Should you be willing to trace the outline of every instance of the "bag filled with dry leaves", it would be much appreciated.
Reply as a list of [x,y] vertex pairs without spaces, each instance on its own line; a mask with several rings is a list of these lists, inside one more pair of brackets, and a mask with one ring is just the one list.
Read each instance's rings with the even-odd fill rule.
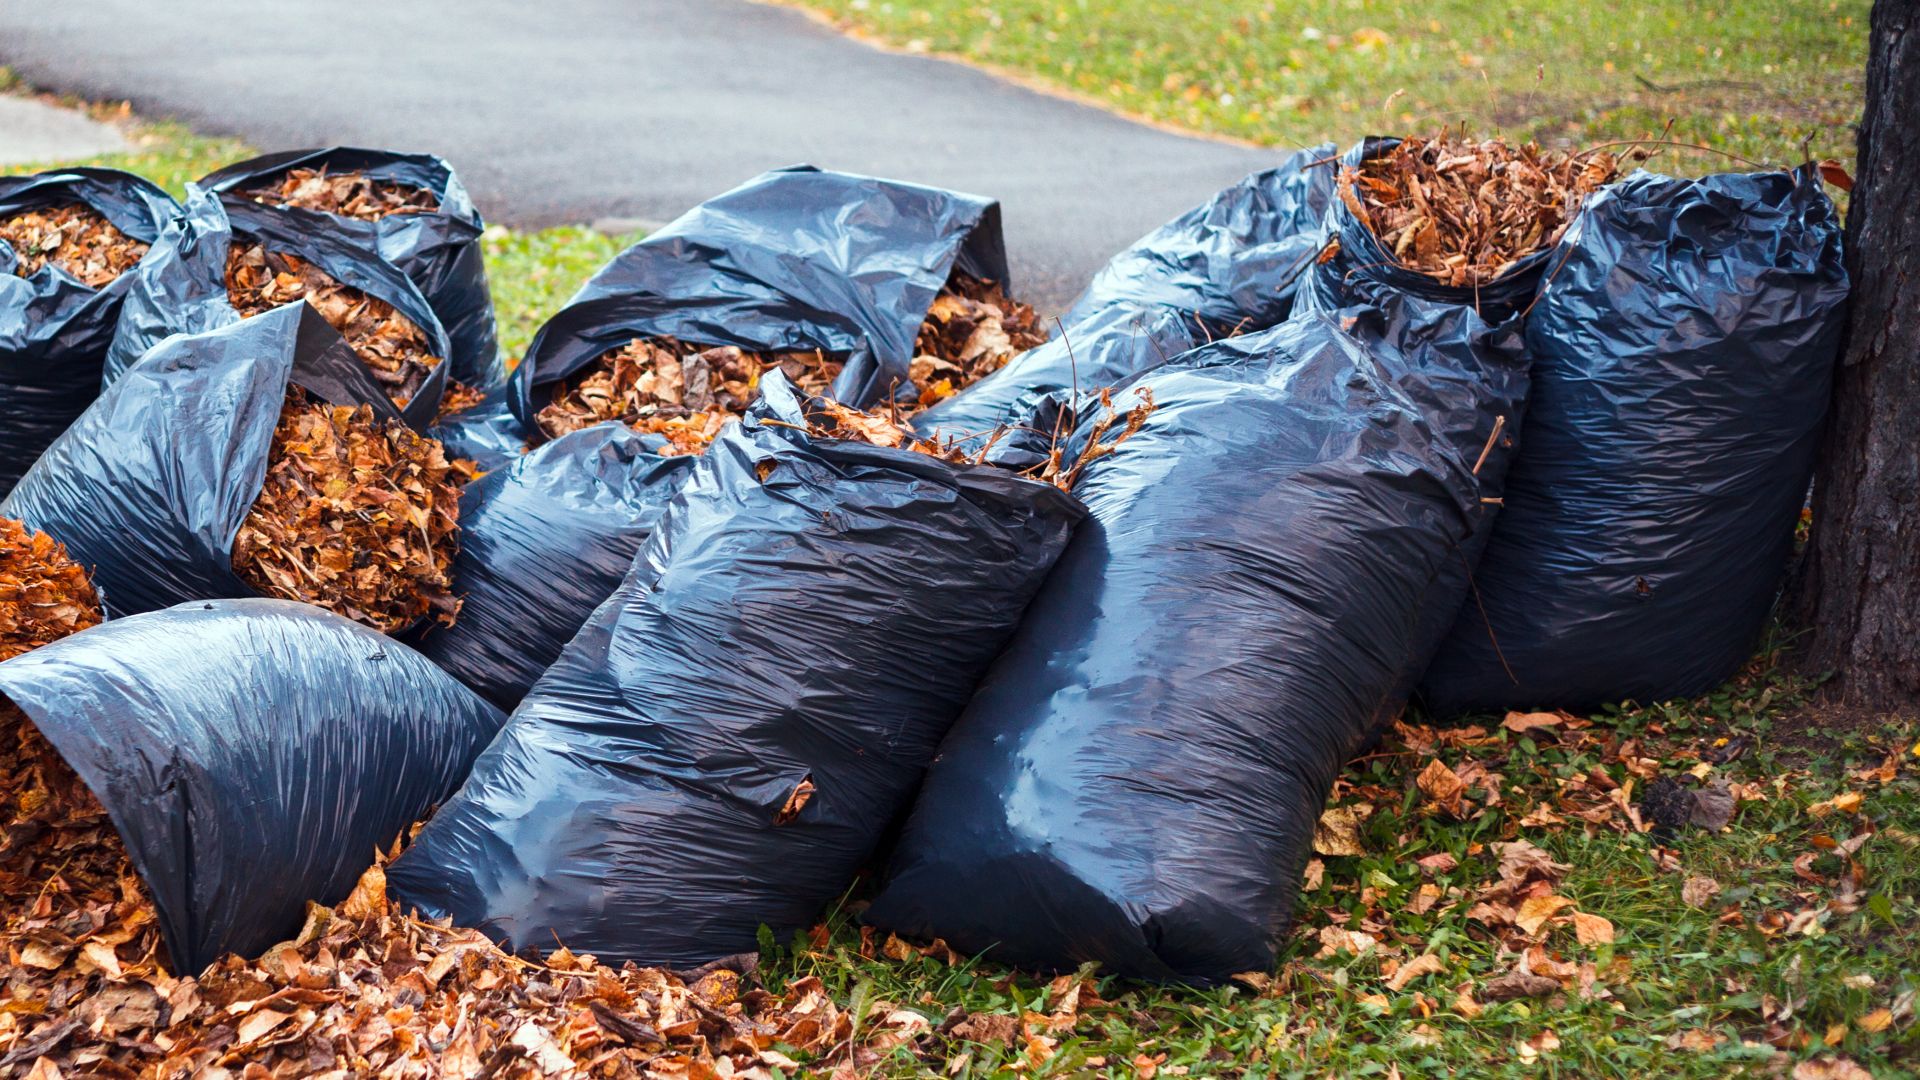
[[1102,266],[1063,320],[1069,327],[1115,305],[1170,308],[1193,317],[1196,341],[1265,329],[1287,317],[1304,271],[1324,243],[1324,218],[1333,198],[1339,150],[1330,143],[1296,151],[1275,167],[1251,175],[1141,238]]
[[307,231],[332,230],[356,235],[356,246],[373,249],[407,275],[425,297],[448,336],[452,379],[484,393],[501,386],[507,372],[499,354],[493,308],[480,239],[486,224],[451,166],[439,156],[337,146],[270,154],[229,165],[202,178],[197,185],[212,192],[236,194],[281,211]]
[[[374,855],[452,791],[505,717],[418,655],[364,627],[306,605],[273,599],[203,601],[108,622],[10,659],[0,669],[0,777],[14,786],[17,768],[40,772],[40,791],[60,787],[68,766],[91,796],[51,800],[116,832],[139,880],[132,894],[109,885],[106,903],[150,901],[173,972],[191,974],[230,950],[248,955],[295,934],[311,899],[332,904],[346,895]],[[87,920],[47,926],[36,937],[56,967]],[[36,827],[0,836],[9,883],[18,844],[31,848]],[[112,856],[116,846],[76,843],[67,855]],[[83,881],[99,867],[69,865],[70,881]],[[6,911],[7,930],[30,911]],[[57,831],[68,821],[38,822]]]
[[692,456],[663,454],[665,437],[639,434],[619,424],[603,423],[561,436],[468,485],[461,496],[460,549],[451,569],[461,595],[460,615],[451,627],[429,624],[409,640],[421,652],[485,698],[511,710],[555,660],[598,605],[615,591],[696,459]]
[[293,304],[209,332],[166,339],[111,385],[30,470],[0,507],[0,512],[51,534],[94,573],[115,616],[159,609],[192,599],[265,595],[314,603],[383,631],[399,632],[430,618],[449,623],[459,607],[448,573],[456,546],[460,487],[469,476],[463,463],[448,461],[438,444],[410,430],[346,342],[309,305]]
[[[972,329],[971,305],[1008,279],[997,202],[972,195],[802,166],[767,173],[701,204],[612,260],[541,328],[510,380],[509,405],[526,439],[537,442],[586,424],[614,418],[666,435],[695,450],[750,403],[760,374],[777,366],[803,389],[863,407],[908,384],[931,305],[956,273],[969,281],[972,297],[953,296],[948,304]],[[1011,328],[1038,343],[1037,322],[1027,310],[1032,325]],[[672,368],[657,387],[653,381],[663,364]]]
[[[1480,510],[1474,461],[1437,433],[1425,413],[1402,389],[1404,357],[1346,332],[1339,318],[1300,311],[1275,329],[1216,342],[1144,373],[1111,393],[1118,409],[1147,398],[1154,407],[1132,436],[1090,462],[1072,489],[1090,513],[940,750],[888,865],[886,884],[864,918],[882,927],[1016,964],[1070,969],[1087,961],[1124,976],[1209,983],[1274,964],[1323,804],[1346,757],[1397,710],[1396,691],[1422,644],[1415,629],[1426,609],[1458,610],[1462,588],[1439,575]],[[1066,445],[1070,455],[1102,436],[1098,417],[1084,419]],[[1492,370],[1488,382],[1512,381],[1514,373]]]
[[1436,714],[1537,707],[1582,709],[1626,699],[1648,702],[1703,694],[1740,669],[1760,636],[1788,560],[1828,402],[1848,292],[1837,213],[1810,165],[1791,172],[1715,175],[1692,181],[1639,172],[1592,199],[1549,262],[1549,278],[1526,322],[1534,385],[1525,434],[1506,487],[1505,502],[1476,575],[1478,603],[1468,603],[1425,677],[1422,699]]
[[463,786],[388,873],[400,900],[481,930],[515,950],[545,950],[556,940],[604,959],[688,966],[755,949],[762,925],[783,937],[810,924],[850,884],[906,801],[982,671],[1005,643],[1083,511],[1056,485],[907,443],[908,433],[881,417],[816,402],[834,420],[824,429],[778,373],[769,376],[755,418],[729,427],[698,460],[626,578],[529,694]]
[[139,176],[108,169],[74,168],[23,176],[0,177],[0,497],[6,493],[34,460],[98,395],[105,358],[131,277],[129,273],[145,256],[165,225],[181,209],[169,195]]
[[296,216],[233,193],[220,194],[192,189],[184,212],[162,231],[149,256],[135,271],[106,362],[105,381],[111,384],[163,339],[175,333],[200,334],[286,304],[304,301],[344,338],[367,372],[416,429],[423,430],[440,414],[479,402],[484,388],[461,383],[446,361],[450,344],[427,299],[399,268],[387,261],[369,235],[337,227],[331,217]]

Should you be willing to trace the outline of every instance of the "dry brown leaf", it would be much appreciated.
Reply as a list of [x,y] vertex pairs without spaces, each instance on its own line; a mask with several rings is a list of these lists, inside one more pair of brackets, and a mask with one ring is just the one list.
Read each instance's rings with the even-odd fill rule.
[[1519,905],[1514,920],[1514,924],[1530,936],[1539,936],[1548,922],[1564,909],[1573,906],[1574,902],[1570,898],[1550,893],[1527,898]]
[[1360,834],[1361,825],[1371,815],[1373,808],[1370,804],[1359,803],[1330,808],[1323,812],[1316,825],[1313,838],[1313,850],[1321,856],[1360,856],[1366,853]]
[[91,206],[75,202],[25,210],[0,219],[0,240],[12,248],[16,257],[13,273],[20,277],[30,277],[48,264],[55,266],[93,289],[101,289],[140,262],[150,245],[128,237]]
[[1439,957],[1431,953],[1423,953],[1399,967],[1387,981],[1388,988],[1397,993],[1402,991],[1414,980],[1426,975],[1439,974],[1445,971],[1445,964]]
[[46,533],[30,530],[18,520],[0,518],[0,660],[8,659],[97,624],[103,619],[99,600],[85,570],[72,560],[63,546]]
[[1528,713],[1508,712],[1500,725],[1503,729],[1517,733],[1523,733],[1534,729],[1558,727],[1564,718],[1557,713],[1545,712],[1534,712]]
[[916,338],[915,353],[909,371],[913,399],[902,403],[899,414],[906,417],[960,391],[1004,366],[1012,357],[1045,341],[1037,313],[1030,307],[1010,298],[998,283],[955,271],[931,304]]
[[1458,817],[1462,814],[1462,803],[1467,787],[1458,775],[1440,759],[1436,758],[1428,763],[1416,780],[1419,790],[1434,804],[1451,815]]
[[1612,943],[1615,938],[1614,926],[1610,921],[1603,917],[1575,910],[1571,916],[1577,939],[1581,945],[1592,946]]
[[391,181],[374,179],[359,171],[330,173],[325,169],[298,167],[266,179],[244,193],[247,198],[266,205],[294,207],[364,220],[375,220],[389,215],[433,212],[439,208],[439,201],[432,191]]

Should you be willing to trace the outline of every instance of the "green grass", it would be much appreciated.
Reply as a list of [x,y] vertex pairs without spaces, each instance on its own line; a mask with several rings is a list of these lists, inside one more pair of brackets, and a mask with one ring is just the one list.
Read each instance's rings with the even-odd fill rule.
[[[1864,63],[1868,0],[1760,0],[1725,2],[1547,0],[1526,5],[1460,0],[827,0],[798,0],[846,27],[891,44],[991,64],[1157,121],[1278,146],[1308,145],[1329,138],[1345,143],[1363,134],[1421,132],[1464,122],[1474,130],[1583,146],[1660,132],[1672,118],[1673,136],[1774,165],[1798,162],[1806,138],[1815,156],[1851,160]],[[1672,170],[1716,168],[1716,160],[1692,153]]]
[[[498,322],[503,355],[516,364],[534,333],[599,268],[642,235],[612,236],[579,225],[528,231],[490,225],[482,240]],[[93,165],[122,169],[148,178],[182,198],[187,183],[226,165],[259,153],[240,139],[199,136],[175,121],[134,120],[124,105],[90,104],[63,98],[62,102],[121,125],[135,149],[127,153],[14,167],[15,173],[62,165]],[[0,92],[27,93],[33,92],[4,68],[0,68]]]

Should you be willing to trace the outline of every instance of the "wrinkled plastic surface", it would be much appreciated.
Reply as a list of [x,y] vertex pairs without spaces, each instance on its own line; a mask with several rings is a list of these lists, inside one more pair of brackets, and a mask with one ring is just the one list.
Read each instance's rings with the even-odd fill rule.
[[[1090,960],[1126,976],[1207,983],[1273,965],[1324,801],[1345,758],[1397,710],[1406,670],[1423,665],[1422,612],[1458,610],[1462,587],[1441,573],[1482,511],[1472,465],[1399,387],[1411,377],[1400,354],[1344,332],[1339,316],[1300,311],[1276,329],[1215,343],[1144,374],[1114,398],[1124,408],[1149,389],[1157,408],[1135,435],[1087,468],[1074,490],[1090,513],[937,757],[890,862],[887,883],[865,918],[882,927],[1020,965],[1069,968]],[[1488,370],[1483,383],[1513,379]]]
[[[127,272],[100,289],[89,287],[50,262],[28,278],[17,276],[18,254],[0,239],[0,496],[4,495],[39,455],[97,397],[106,353],[132,274]],[[139,176],[108,169],[72,168],[22,176],[0,177],[0,219],[31,210],[78,201],[92,207],[128,237],[151,244],[180,207],[168,194]]]
[[[730,427],[701,458],[619,590],[599,609],[523,703],[462,788],[388,872],[390,890],[403,901],[481,929],[513,950],[550,949],[555,940],[606,960],[690,966],[755,948],[761,924],[783,936],[810,923],[851,881],[905,802],[985,666],[1001,648],[1083,511],[1060,490],[984,466],[956,466],[917,453],[832,441],[752,421]],[[777,373],[765,384],[761,414],[798,419],[790,388]],[[786,825],[777,820],[804,779],[815,788]]]
[[76,562],[90,569],[112,616],[162,609],[189,600],[257,595],[231,568],[232,542],[264,483],[271,440],[291,381],[334,404],[368,404],[384,419],[399,415],[346,343],[311,306],[300,301],[199,335],[185,335],[165,340],[102,392],[92,406],[45,452],[0,506],[0,516],[17,518],[63,542]]
[[558,656],[596,607],[615,591],[696,458],[659,455],[664,438],[638,434],[617,423],[605,423],[562,436],[469,485],[462,495],[460,551],[451,574],[464,603],[453,627],[427,626],[412,644],[474,691],[510,710]]
[[989,376],[914,416],[911,425],[923,437],[971,443],[1005,425],[1027,422],[1049,397],[1116,385],[1143,370],[1184,353],[1197,344],[1191,315],[1169,308],[1143,308],[1118,303],[1096,311],[1040,345],[1019,354]]
[[1198,339],[1266,329],[1287,317],[1304,271],[1324,243],[1324,217],[1334,199],[1337,149],[1332,143],[1298,150],[1275,167],[1251,175],[1140,239],[1100,269],[1063,321],[1070,326],[1113,306],[1168,307],[1199,319]]
[[154,901],[174,973],[194,974],[229,950],[250,956],[297,933],[309,900],[332,904],[344,898],[374,855],[454,789],[505,717],[425,660],[369,629],[303,604],[275,599],[201,601],[101,625],[0,664],[0,692],[22,709],[106,807]]
[[1654,701],[1704,693],[1739,670],[1762,631],[1789,554],[1828,400],[1848,289],[1837,215],[1812,170],[1683,180],[1639,172],[1592,199],[1552,259],[1551,278],[1526,323],[1535,384],[1526,429],[1489,547],[1476,576],[1480,605],[1468,604],[1426,676],[1422,697],[1435,713],[1542,706],[1581,709],[1623,699]]
[[916,337],[928,307],[954,268],[1005,283],[1007,272],[997,202],[946,190],[802,166],[769,172],[705,202],[616,257],[541,328],[509,382],[511,407],[524,429],[550,398],[553,384],[634,337],[666,336],[704,345],[732,345],[751,351],[822,350],[846,359],[833,396],[864,408],[895,387],[906,387]]
[[277,179],[294,168],[311,168],[333,173],[360,172],[374,179],[406,185],[433,193],[439,204],[435,212],[392,214],[372,221],[289,207],[274,208],[298,222],[302,231],[334,229],[356,234],[358,246],[378,251],[383,258],[403,271],[423,294],[448,335],[453,379],[486,390],[500,386],[507,375],[498,348],[493,308],[480,239],[485,223],[451,166],[439,156],[339,146],[269,154],[229,165],[199,180],[199,187],[216,192],[245,192]]
[[[274,250],[306,259],[340,282],[387,302],[425,331],[437,357],[448,356],[447,335],[422,294],[399,268],[388,262],[355,231],[338,228],[330,216],[311,214],[299,216],[237,196],[198,191],[190,184],[187,206],[163,231],[146,258],[125,278],[132,278],[106,361],[104,379],[110,385],[164,338],[175,333],[199,334],[238,322],[241,317],[229,302],[224,278],[227,258],[234,233],[249,234]],[[448,364],[438,364],[402,411],[411,426],[423,431],[435,416],[449,378]]]

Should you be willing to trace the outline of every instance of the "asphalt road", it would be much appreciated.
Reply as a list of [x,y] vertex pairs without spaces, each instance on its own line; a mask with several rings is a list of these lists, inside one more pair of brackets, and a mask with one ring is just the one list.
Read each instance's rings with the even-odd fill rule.
[[438,152],[452,161],[490,220],[531,227],[617,216],[659,222],[765,169],[800,162],[957,188],[1000,198],[1018,291],[1043,308],[1063,307],[1102,260],[1133,238],[1277,156],[1257,150],[1173,134],[1027,89],[956,63],[883,51],[842,37],[798,12],[736,0],[357,0],[271,4],[184,0],[0,0],[0,60],[35,85],[94,98],[129,99],[143,114],[175,117],[206,133],[240,135],[264,150],[341,143]]

